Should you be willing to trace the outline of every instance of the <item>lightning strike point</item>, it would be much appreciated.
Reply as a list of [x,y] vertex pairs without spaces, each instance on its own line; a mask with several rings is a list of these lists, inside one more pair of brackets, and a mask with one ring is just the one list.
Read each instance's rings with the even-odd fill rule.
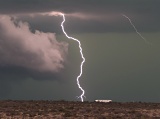
[[80,73],[77,77],[77,83],[78,87],[82,92],[83,93],[79,96],[77,97],[80,98],[83,103],[84,99],[82,98],[86,96],[84,96],[85,92],[83,88],[82,88],[79,82],[79,78],[82,76],[83,70],[83,65],[85,61],[85,60],[82,50],[81,43],[78,39],[68,36],[68,35],[65,31],[64,29],[65,15],[62,13],[59,14],[63,17],[63,20],[61,24],[62,30],[65,35],[68,39],[71,39],[77,42],[78,42],[81,56],[83,60],[82,61],[80,67]]

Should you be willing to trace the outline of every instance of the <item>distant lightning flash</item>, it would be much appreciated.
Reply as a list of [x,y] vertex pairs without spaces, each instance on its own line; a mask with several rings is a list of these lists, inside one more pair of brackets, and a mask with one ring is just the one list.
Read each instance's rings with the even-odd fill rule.
[[152,44],[150,43],[140,34],[135,26],[132,22],[130,18],[127,16],[123,14],[121,15],[128,19],[130,23],[136,32],[147,44]]
[[82,94],[78,97],[81,98],[82,103],[83,102],[83,98],[85,93],[84,89],[82,88],[79,82],[79,79],[82,75],[83,69],[83,65],[85,61],[85,59],[82,52],[81,42],[79,40],[72,37],[68,36],[64,29],[65,15],[62,13],[59,14],[63,17],[63,20],[61,24],[62,30],[65,35],[68,39],[71,39],[78,42],[81,56],[83,60],[81,63],[80,68],[80,73],[77,78],[77,83],[78,87],[82,92]]

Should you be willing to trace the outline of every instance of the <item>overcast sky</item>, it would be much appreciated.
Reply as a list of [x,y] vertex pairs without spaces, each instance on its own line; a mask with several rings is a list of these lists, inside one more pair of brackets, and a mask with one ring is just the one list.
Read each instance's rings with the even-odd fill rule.
[[[83,74],[80,79],[80,83],[86,92],[86,101],[92,101],[96,99],[110,99],[114,101],[136,101],[159,102],[160,98],[159,92],[160,76],[160,53],[159,55],[160,47],[160,29],[159,0],[81,0],[77,1],[73,0],[67,0],[67,2],[63,0],[13,0],[1,0],[0,3],[0,82],[0,99],[30,99],[73,100],[77,100],[75,96],[79,96],[81,92],[77,87],[76,78],[79,73],[79,67],[82,60],[80,56],[78,45],[75,41],[70,40],[65,37],[61,29],[60,25],[63,20],[61,16],[48,15],[48,13],[55,12],[60,12],[64,13],[66,17],[66,21],[64,25],[66,31],[69,35],[79,39],[81,41],[84,55],[86,59],[83,69]],[[129,17],[137,29],[147,41],[147,42],[137,34],[127,18],[126,18],[121,14],[124,14]]]

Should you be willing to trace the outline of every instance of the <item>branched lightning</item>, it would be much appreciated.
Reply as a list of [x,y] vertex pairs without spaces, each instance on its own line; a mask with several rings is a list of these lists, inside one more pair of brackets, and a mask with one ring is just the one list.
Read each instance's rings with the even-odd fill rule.
[[152,44],[150,43],[140,34],[135,26],[132,22],[130,18],[127,16],[123,14],[121,15],[128,19],[130,23],[136,32],[147,44]]
[[71,39],[77,42],[78,42],[81,56],[83,60],[82,61],[80,67],[80,73],[77,77],[77,83],[78,87],[82,92],[82,94],[78,97],[81,98],[82,103],[83,102],[83,98],[85,93],[84,89],[82,88],[79,82],[79,78],[82,76],[83,70],[83,65],[85,61],[84,55],[83,55],[82,51],[81,42],[79,40],[72,37],[68,36],[64,29],[65,15],[62,13],[59,14],[63,17],[63,20],[61,24],[62,30],[65,35],[68,39]]

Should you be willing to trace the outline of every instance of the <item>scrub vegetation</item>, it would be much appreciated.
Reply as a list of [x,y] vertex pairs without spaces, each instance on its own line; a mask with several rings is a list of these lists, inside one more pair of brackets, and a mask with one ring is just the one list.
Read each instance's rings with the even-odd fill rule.
[[40,119],[44,118],[49,119],[47,118],[62,119],[118,119],[146,119],[155,118],[160,117],[160,103],[152,103],[132,102],[125,103],[115,102],[106,103],[92,102],[83,102],[61,101],[32,101],[34,100],[26,101],[20,101],[6,100],[4,101],[0,101],[0,118],[19,118],[32,119],[32,118],[36,119]]

